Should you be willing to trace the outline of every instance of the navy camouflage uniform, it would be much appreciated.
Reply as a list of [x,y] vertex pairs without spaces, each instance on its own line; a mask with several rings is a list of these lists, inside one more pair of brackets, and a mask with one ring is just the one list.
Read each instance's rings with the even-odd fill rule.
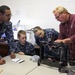
[[[53,40],[51,39],[52,37],[54,41],[55,40],[58,38],[59,33],[55,30],[51,28],[52,29],[48,28],[50,29],[43,29],[45,33],[45,36],[42,38],[35,35],[35,41],[37,45],[41,46],[41,41],[49,42]],[[50,55],[51,56],[59,57],[51,51],[50,51],[48,46],[47,45],[45,46],[44,44],[44,55],[46,56]]]
[[12,23],[10,22],[5,22],[1,24],[0,25],[0,39],[2,34],[3,35],[5,32],[7,43],[8,41],[9,49],[10,52],[15,52],[15,46],[13,34],[12,27]]
[[21,45],[19,41],[19,40],[15,42],[16,44],[16,52],[15,50],[16,53],[20,52],[24,52],[25,55],[34,55],[35,54],[35,50],[33,45],[30,43],[26,41],[24,45]]

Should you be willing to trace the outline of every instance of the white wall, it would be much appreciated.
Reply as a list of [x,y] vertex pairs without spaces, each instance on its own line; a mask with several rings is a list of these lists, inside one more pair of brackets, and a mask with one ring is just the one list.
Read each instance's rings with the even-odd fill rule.
[[66,7],[70,12],[71,13],[75,13],[75,0],[0,0],[0,5],[5,5],[5,4],[9,6],[11,9],[13,15],[11,20],[13,23],[13,25],[17,24],[18,20],[21,20],[20,25],[25,25],[25,28],[28,29],[33,28],[31,27],[37,26],[37,25],[42,27],[43,28],[55,28],[58,32],[59,30],[59,24],[58,26],[59,22],[56,21],[54,16],[52,12],[55,7],[56,9],[56,7],[61,5],[62,6]]
[[[32,28],[36,26],[39,26],[43,28],[53,28],[57,30],[58,32],[59,30],[59,22],[57,21],[56,20],[52,12],[57,6],[63,6],[67,8],[70,13],[75,13],[75,0],[0,0],[0,5],[7,5],[11,8],[12,14],[13,15],[11,19],[11,20],[13,24],[13,26],[16,25],[19,20],[21,20],[20,23],[20,27],[19,25],[18,30],[22,29],[25,30]],[[27,38],[28,36],[27,41],[28,41],[34,44],[34,40],[33,36],[34,38],[33,34],[28,34],[27,32]],[[17,32],[19,31],[14,31],[14,38],[17,39]],[[31,35],[31,39],[30,37]]]

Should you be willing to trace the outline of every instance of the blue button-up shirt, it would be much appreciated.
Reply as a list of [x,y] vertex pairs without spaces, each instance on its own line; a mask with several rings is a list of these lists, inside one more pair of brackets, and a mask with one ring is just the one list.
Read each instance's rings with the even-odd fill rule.
[[10,52],[15,52],[15,47],[13,34],[12,27],[12,23],[10,22],[5,22],[1,24],[0,25],[0,37],[1,39],[1,35],[5,33],[7,41],[8,41],[9,49]]
[[[58,38],[59,33],[55,30],[51,28],[52,29],[48,28],[50,29],[44,29],[45,34],[43,35],[46,35],[42,38],[35,35],[35,40],[38,46],[39,45],[40,46],[41,45],[41,41],[44,41],[49,43],[50,41],[55,40]],[[48,46],[44,46],[44,50],[46,55],[50,54],[48,55],[55,55],[50,51]]]
[[16,44],[16,51],[14,52],[24,52],[25,55],[34,55],[35,54],[35,50],[33,45],[30,43],[26,41],[24,45],[21,45],[19,41],[15,42]]

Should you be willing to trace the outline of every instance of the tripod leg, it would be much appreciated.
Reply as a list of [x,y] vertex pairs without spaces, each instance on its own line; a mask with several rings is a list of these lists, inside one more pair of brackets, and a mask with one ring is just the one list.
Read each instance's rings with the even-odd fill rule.
[[40,59],[39,59],[37,64],[39,67],[43,58],[44,60],[44,54],[43,45],[41,43],[40,52]]

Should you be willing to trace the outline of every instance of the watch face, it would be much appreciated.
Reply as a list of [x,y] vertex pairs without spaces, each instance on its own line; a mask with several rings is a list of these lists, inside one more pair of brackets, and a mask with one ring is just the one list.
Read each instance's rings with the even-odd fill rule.
[[74,75],[74,72],[72,71],[70,71],[66,74],[69,75]]

